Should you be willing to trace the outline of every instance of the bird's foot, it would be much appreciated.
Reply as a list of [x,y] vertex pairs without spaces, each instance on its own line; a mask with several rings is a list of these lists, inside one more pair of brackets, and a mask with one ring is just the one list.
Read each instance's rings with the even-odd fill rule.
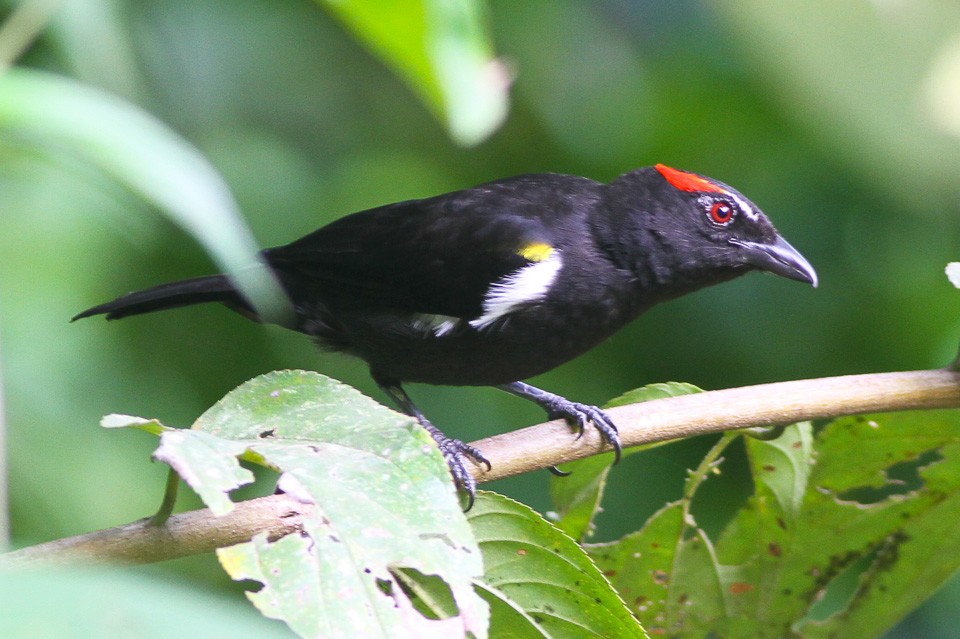
[[549,407],[545,406],[550,419],[564,419],[569,423],[577,428],[579,438],[583,436],[588,420],[598,430],[603,440],[614,449],[615,456],[614,463],[618,463],[622,455],[622,449],[617,428],[609,416],[600,407],[570,401],[556,395]]
[[578,438],[583,435],[588,421],[593,423],[594,427],[598,430],[603,440],[614,449],[615,457],[614,464],[618,463],[622,455],[622,448],[619,438],[618,430],[609,416],[599,407],[571,401],[559,395],[538,388],[522,382],[519,381],[498,386],[502,390],[534,402],[546,411],[550,419],[563,419],[578,429]]
[[460,440],[448,437],[425,418],[420,418],[420,423],[428,432],[437,444],[445,459],[458,489],[462,490],[467,496],[467,504],[466,511],[471,509],[475,499],[476,480],[465,464],[468,459],[476,464],[485,466],[488,471],[493,467],[480,450]]
[[373,378],[385,393],[396,402],[403,412],[415,418],[434,440],[440,449],[454,479],[456,487],[464,492],[467,496],[466,510],[470,510],[475,500],[476,481],[466,465],[467,458],[477,465],[485,465],[488,471],[493,467],[479,449],[469,445],[460,440],[447,437],[442,431],[431,423],[416,406],[403,389],[399,381],[388,378],[371,371]]

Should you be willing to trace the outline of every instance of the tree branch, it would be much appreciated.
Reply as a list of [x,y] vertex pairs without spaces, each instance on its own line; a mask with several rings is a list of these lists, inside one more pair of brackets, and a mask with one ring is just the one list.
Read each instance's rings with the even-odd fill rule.
[[[618,426],[623,448],[657,442],[750,427],[782,425],[811,420],[874,412],[889,412],[917,409],[960,408],[960,372],[948,369],[867,374],[782,382],[714,391],[657,400],[610,409],[606,411]],[[570,437],[570,427],[561,420],[557,420],[494,436],[474,443],[492,463],[491,471],[478,467],[475,473],[478,481],[490,481],[583,458],[611,448],[603,443],[597,430],[589,427],[579,439]]]
[[207,508],[170,516],[164,525],[156,526],[147,518],[113,528],[36,545],[0,555],[0,566],[71,563],[90,561],[141,564],[170,560],[213,551],[218,548],[249,541],[256,533],[267,532],[269,539],[278,539],[288,534],[303,530],[303,518],[314,506],[301,503],[285,494],[275,495],[241,502],[228,514],[216,518]]
[[[785,382],[692,394],[610,409],[609,414],[619,426],[623,447],[750,427],[781,425],[800,421],[874,412],[887,412],[916,409],[960,408],[960,371],[946,369],[938,370],[869,374]],[[155,526],[144,520],[119,527],[30,547],[0,556],[0,566],[90,560],[137,563],[150,563],[211,551],[216,548],[243,542],[264,531],[273,539],[302,529],[302,518],[311,507],[281,494],[239,503],[231,513],[216,518],[206,509],[173,515],[164,526]],[[475,467],[477,481],[489,481],[579,459],[607,449],[596,430],[588,427],[581,438],[572,437],[569,425],[557,420],[473,442],[492,463],[492,470]]]

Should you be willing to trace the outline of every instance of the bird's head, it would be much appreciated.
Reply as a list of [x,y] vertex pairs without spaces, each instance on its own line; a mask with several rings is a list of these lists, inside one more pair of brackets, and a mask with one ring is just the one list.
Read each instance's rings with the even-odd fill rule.
[[659,164],[628,173],[611,184],[615,206],[624,212],[620,220],[645,254],[658,256],[654,262],[638,265],[661,284],[688,289],[696,288],[734,277],[751,270],[760,270],[817,286],[817,274],[809,262],[781,236],[763,212],[735,189],[710,178]]

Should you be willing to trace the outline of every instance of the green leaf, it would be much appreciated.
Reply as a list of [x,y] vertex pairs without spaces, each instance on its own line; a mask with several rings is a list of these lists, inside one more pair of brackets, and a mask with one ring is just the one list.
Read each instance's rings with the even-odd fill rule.
[[936,590],[960,565],[960,539],[955,526],[960,517],[960,411],[934,411],[838,419],[815,435],[809,423],[788,427],[778,439],[767,441],[744,437],[756,492],[735,515],[718,540],[709,540],[690,515],[690,504],[726,442],[721,441],[688,480],[684,499],[664,507],[639,531],[612,543],[586,547],[588,552],[648,630],[681,636],[845,638],[877,637]]
[[7,136],[28,134],[33,140],[59,146],[66,145],[71,151],[95,164],[155,205],[197,239],[224,270],[229,272],[248,297],[266,317],[280,320],[288,308],[288,302],[266,266],[257,267],[257,244],[245,225],[228,187],[212,165],[187,141],[141,109],[116,97],[68,79],[33,70],[13,69],[0,75],[0,130]]
[[155,459],[170,465],[185,482],[192,487],[215,515],[222,515],[233,510],[233,503],[228,496],[228,492],[254,481],[253,473],[237,464],[237,458],[248,450],[248,442],[221,439],[202,432],[171,429],[162,434],[160,445],[153,455]]
[[[282,370],[256,378],[231,392],[196,421],[192,430],[164,430],[156,456],[171,465],[216,513],[231,508],[226,492],[253,479],[250,473],[239,466],[238,457],[281,471],[279,486],[291,496],[316,506],[305,520],[303,535],[291,535],[273,542],[260,535],[250,542],[217,551],[222,564],[232,578],[259,580],[264,588],[247,596],[268,616],[281,619],[303,637],[399,637],[462,636],[468,631],[485,638],[488,615],[487,605],[473,591],[472,580],[482,574],[481,555],[456,497],[445,461],[429,435],[412,419],[385,408],[351,388],[316,373]],[[412,604],[394,573],[402,567],[441,577],[448,585],[459,614],[439,620],[426,618]]]
[[481,592],[492,606],[491,632],[495,636],[575,638],[588,637],[647,637],[602,574],[573,540],[526,506],[494,493],[479,492],[476,502],[468,517],[482,551],[485,570]]
[[609,408],[650,401],[663,398],[680,396],[702,392],[697,386],[682,382],[663,382],[650,384],[627,392],[609,401],[605,406]]
[[611,582],[643,625],[656,635],[705,636],[713,631],[725,637],[734,631],[735,620],[725,619],[724,567],[718,563],[712,541],[698,528],[689,508],[699,488],[720,462],[720,455],[731,442],[739,438],[738,433],[727,433],[715,444],[698,467],[687,478],[682,499],[667,505],[650,518],[641,530],[626,536],[616,542],[585,546],[586,551]]
[[508,110],[507,73],[502,64],[493,57],[491,41],[485,22],[485,4],[478,0],[398,0],[394,2],[365,2],[361,0],[320,0],[337,16],[373,51],[413,87],[423,100],[447,126],[453,139],[463,145],[477,144],[491,135],[505,119]]
[[691,527],[685,504],[681,500],[667,505],[648,520],[643,529],[612,543],[587,546],[587,551],[600,569],[609,576],[615,588],[628,603],[631,610],[654,635],[705,636],[704,628],[713,628],[716,633],[722,626],[712,624],[723,617],[723,595],[719,570],[711,543],[701,531]]
[[589,537],[594,531],[594,519],[599,512],[608,475],[612,466],[612,459],[610,455],[595,455],[565,465],[564,472],[569,472],[570,476],[560,477],[551,477],[550,490],[552,501],[556,510],[549,514],[552,523],[571,537],[579,541]]
[[133,416],[118,414],[111,414],[102,418],[100,425],[104,428],[136,428],[155,435],[160,435],[165,432],[176,429],[165,426],[155,419],[147,419]]
[[767,440],[750,437],[744,438],[751,465],[752,476],[758,485],[758,493],[767,491],[776,498],[779,509],[789,520],[795,519],[799,514],[808,486],[808,481],[813,463],[813,431],[811,423],[805,422],[785,430],[780,436],[772,440]]
[[[960,539],[955,530],[960,514],[960,417],[957,411],[935,411],[837,419],[822,431],[816,439],[816,463],[812,466],[798,517],[792,517],[768,482],[763,482],[754,501],[723,536],[717,554],[748,558],[742,565],[744,573],[756,587],[745,610],[769,635],[795,625],[803,637],[876,637],[929,596],[960,566]],[[825,617],[813,609],[819,598],[832,600],[832,613]],[[833,587],[845,576],[853,588],[844,593]],[[844,575],[845,570],[859,568],[858,574]]]
[[425,575],[412,569],[396,568],[394,573],[404,589],[410,596],[414,606],[426,616],[432,619],[442,619],[457,615],[457,607],[451,591],[444,581],[433,575]]
[[[607,477],[614,459],[612,453],[590,457],[565,465],[564,470],[571,473],[569,477],[552,477],[551,482],[551,495],[555,510],[551,519],[556,526],[575,539],[581,541],[593,533],[593,521],[599,511]],[[629,391],[607,403],[606,407],[615,407],[657,399],[701,392],[699,388],[686,383],[670,382],[653,384]],[[637,447],[624,452],[624,456],[639,452],[647,447]]]
[[504,596],[498,591],[479,582],[476,586],[478,592],[489,605],[491,613],[491,624],[495,637],[509,637],[509,639],[542,639],[553,636],[547,630],[543,628],[534,615],[525,611],[515,602]]

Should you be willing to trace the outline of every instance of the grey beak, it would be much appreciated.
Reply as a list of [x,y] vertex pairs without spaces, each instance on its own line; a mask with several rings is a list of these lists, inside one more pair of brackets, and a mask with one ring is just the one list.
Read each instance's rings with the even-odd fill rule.
[[773,273],[780,276],[810,284],[816,288],[818,284],[818,278],[816,272],[810,263],[793,247],[778,235],[773,243],[761,243],[735,239],[731,239],[730,243],[742,248],[748,263],[759,269]]

